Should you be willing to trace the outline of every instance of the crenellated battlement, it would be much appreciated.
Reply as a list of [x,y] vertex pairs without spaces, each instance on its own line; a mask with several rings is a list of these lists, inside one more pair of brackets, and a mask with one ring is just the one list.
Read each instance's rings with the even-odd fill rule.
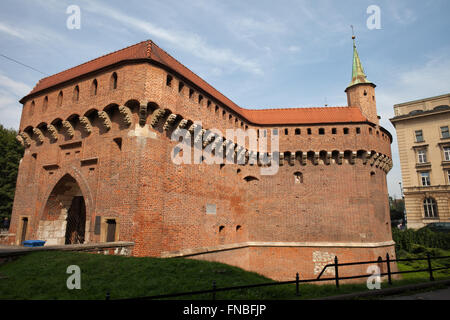
[[[224,136],[220,136],[209,129],[202,128],[199,124],[194,123],[191,119],[186,119],[168,109],[159,108],[156,103],[138,104],[131,99],[124,105],[110,104],[102,110],[91,109],[81,116],[74,113],[65,120],[55,119],[50,124],[42,123],[37,128],[28,127],[18,135],[18,141],[27,148],[31,148],[31,141],[35,142],[36,147],[43,145],[45,140],[49,143],[58,142],[58,135],[64,135],[64,141],[73,139],[75,135],[75,128],[81,128],[84,132],[84,137],[90,136],[93,124],[99,122],[101,131],[109,131],[112,127],[112,118],[115,112],[120,119],[122,126],[119,130],[128,130],[133,127],[133,122],[142,127],[147,124],[155,131],[162,125],[161,133],[165,133],[166,137],[170,139],[172,133],[186,130],[192,135],[192,146],[198,146],[200,141],[201,148],[204,149],[212,144],[214,150],[218,150],[218,145],[222,144],[224,159],[230,156],[238,163],[243,165],[254,164],[261,166],[268,166],[262,163],[261,158],[266,158],[266,162],[278,159],[280,166],[287,165],[299,165],[304,166],[308,165],[355,164],[355,160],[359,159],[362,163],[371,165],[388,173],[392,167],[392,161],[389,156],[373,150],[346,150],[342,151],[336,150],[319,150],[272,152],[261,152],[257,149],[249,151],[249,146],[239,145],[236,140],[231,141]],[[323,133],[320,137],[325,140],[329,137]],[[298,146],[303,145],[302,141],[298,139]],[[263,130],[273,132],[274,128],[267,130],[267,128]]]

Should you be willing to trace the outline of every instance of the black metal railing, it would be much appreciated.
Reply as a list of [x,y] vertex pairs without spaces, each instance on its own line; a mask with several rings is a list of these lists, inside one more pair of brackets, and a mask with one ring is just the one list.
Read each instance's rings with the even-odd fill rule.
[[[300,297],[300,283],[310,283],[330,281],[335,282],[336,288],[339,288],[341,280],[347,280],[365,278],[375,275],[371,273],[362,275],[339,277],[339,271],[341,267],[371,264],[380,265],[386,264],[386,272],[377,274],[381,277],[387,276],[389,285],[392,285],[392,275],[411,273],[428,272],[430,281],[434,281],[433,272],[443,270],[450,269],[450,265],[449,267],[432,268],[432,260],[443,259],[450,258],[450,256],[436,257],[431,257],[428,253],[426,258],[419,258],[397,259],[391,260],[389,254],[386,254],[386,260],[384,260],[380,257],[375,261],[369,261],[346,263],[339,263],[338,259],[336,256],[333,263],[325,265],[316,279],[300,279],[300,273],[296,274],[295,280],[287,281],[264,283],[238,286],[218,288],[214,280],[212,284],[212,289],[203,290],[170,294],[156,295],[152,296],[131,298],[122,300],[143,300],[164,299],[171,298],[204,294],[211,294],[211,299],[216,301],[216,294],[220,292],[236,290],[251,289],[261,287],[278,286],[282,285],[295,284],[295,295]],[[427,268],[423,269],[404,271],[391,271],[391,263],[411,261],[426,261],[428,262]],[[334,277],[322,278],[322,276],[328,268],[334,268]],[[111,296],[109,292],[106,295],[106,300],[110,300]]]

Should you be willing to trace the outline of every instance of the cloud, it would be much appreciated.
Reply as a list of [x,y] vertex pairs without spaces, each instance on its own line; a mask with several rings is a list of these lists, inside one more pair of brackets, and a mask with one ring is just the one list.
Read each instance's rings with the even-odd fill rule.
[[413,10],[410,7],[409,3],[408,2],[408,7],[401,5],[397,2],[393,1],[389,1],[387,4],[388,6],[388,10],[392,18],[398,23],[404,25],[408,25],[413,23],[417,21],[417,16]]
[[252,60],[239,56],[227,48],[218,48],[210,45],[201,37],[195,33],[191,33],[166,29],[155,25],[150,22],[130,16],[104,5],[100,5],[88,2],[83,8],[88,11],[106,16],[139,31],[149,34],[150,36],[169,43],[174,46],[208,62],[217,65],[230,64],[251,73],[259,75],[263,73],[262,69],[258,63]]
[[29,86],[21,82],[16,81],[0,73],[0,88],[17,96],[24,96],[32,90],[33,89]]
[[300,46],[292,45],[288,47],[288,51],[294,53],[298,52],[302,49],[301,48]]
[[18,129],[20,121],[21,111],[20,104],[18,101],[19,99],[31,91],[31,87],[21,82],[12,79],[5,75],[0,73],[0,104],[1,124],[7,127]]
[[393,106],[397,104],[444,94],[449,93],[448,80],[450,77],[450,58],[443,55],[436,54],[434,57],[429,57],[428,61],[422,66],[415,67],[389,75],[390,80],[384,87],[382,91],[377,92],[377,106],[379,115],[382,116],[381,125],[393,134],[394,140],[392,146],[392,154],[394,163],[394,167],[388,176],[388,185],[390,194],[400,196],[400,188],[398,184],[401,180],[400,159],[399,160],[398,146],[394,126],[390,123],[389,119],[394,117],[394,111]]
[[2,32],[14,37],[20,38],[21,39],[25,39],[25,38],[24,34],[20,31],[4,24],[2,23],[0,23],[0,32]]

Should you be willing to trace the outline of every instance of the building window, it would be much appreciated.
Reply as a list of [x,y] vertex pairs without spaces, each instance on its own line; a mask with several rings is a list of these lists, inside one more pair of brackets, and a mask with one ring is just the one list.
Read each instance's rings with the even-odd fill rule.
[[308,128],[307,130],[307,134],[310,135],[312,134],[312,132],[311,128]]
[[332,134],[335,135],[337,134],[337,129],[336,128],[332,128]]
[[166,86],[167,86],[171,87],[172,85],[173,77],[171,75],[167,75],[166,80]]
[[301,134],[301,130],[297,128],[296,130],[295,128],[295,135],[300,135]]
[[356,134],[360,134],[361,133],[361,129],[360,128],[356,128]]
[[30,115],[33,115],[35,107],[35,104],[34,99],[31,103],[29,111]]
[[57,106],[60,107],[62,106],[63,98],[63,93],[61,90],[58,96],[57,102]]
[[416,142],[424,142],[423,133],[423,131],[422,130],[418,130],[416,131],[415,132]]
[[324,128],[320,128],[319,131],[319,135],[325,135],[325,129]]
[[450,138],[449,127],[447,126],[443,127],[441,127],[441,135],[443,139]]
[[445,171],[447,172],[447,184],[450,184],[450,170]]
[[423,203],[424,209],[424,214],[425,218],[437,218],[438,216],[437,204],[435,200],[432,198],[425,198]]
[[430,180],[430,173],[428,172],[421,172],[420,175],[421,173],[421,178],[422,186],[429,186],[431,185]]
[[91,94],[92,96],[96,96],[97,95],[98,83],[96,79],[94,79],[92,83],[91,90]]
[[418,153],[418,162],[421,163],[427,163],[427,159],[426,150],[419,150]]
[[182,92],[182,91],[184,87],[184,83],[180,81],[179,84],[178,88],[178,92]]
[[303,174],[300,172],[295,172],[294,174],[294,178],[295,184],[302,184],[303,182]]
[[47,109],[48,107],[48,97],[47,95],[44,99],[42,108],[43,110],[44,113]]
[[117,73],[115,72],[114,72],[111,77],[110,82],[110,89],[113,90],[117,89],[118,79]]
[[286,129],[284,130],[285,134],[286,135],[290,134],[289,133],[288,129]]
[[444,157],[445,161],[450,161],[450,147],[445,147],[443,148],[444,152]]
[[76,102],[79,100],[79,87],[78,85],[74,88],[73,97],[73,101]]
[[343,132],[344,132],[345,135],[349,134],[349,128],[344,128]]

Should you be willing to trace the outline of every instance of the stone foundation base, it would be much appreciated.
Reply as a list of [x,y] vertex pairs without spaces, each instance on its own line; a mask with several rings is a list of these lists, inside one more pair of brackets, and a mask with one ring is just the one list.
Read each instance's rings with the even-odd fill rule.
[[[295,280],[297,271],[302,279],[316,279],[326,264],[333,264],[336,255],[339,263],[345,263],[369,261],[376,261],[380,256],[384,261],[388,252],[391,259],[395,259],[395,245],[393,241],[382,243],[363,243],[331,244],[325,243],[321,244],[303,243],[247,243],[209,248],[193,249],[171,253],[163,253],[162,257],[183,257],[200,260],[219,262],[239,267],[248,271],[256,272],[271,279],[282,281]],[[339,266],[339,276],[343,277],[370,274],[367,269],[371,265]],[[330,278],[335,276],[334,267],[328,267],[320,278]],[[387,267],[385,263],[379,265],[382,273],[387,272]],[[348,282],[366,282],[366,278],[345,281]],[[391,263],[391,272],[397,271],[396,263]]]

